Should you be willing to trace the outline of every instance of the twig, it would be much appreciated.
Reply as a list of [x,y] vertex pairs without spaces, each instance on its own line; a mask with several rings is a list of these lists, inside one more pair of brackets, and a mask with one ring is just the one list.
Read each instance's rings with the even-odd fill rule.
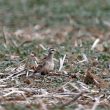
[[20,76],[25,74],[27,73],[21,73],[23,72],[25,72],[23,71],[21,72],[20,71],[20,74],[15,75],[13,78],[19,77]]
[[[18,69],[20,65],[21,64],[28,59],[26,57],[25,59],[21,61],[16,65],[14,66],[18,66],[17,67],[13,69],[10,73],[10,74],[14,71]],[[11,66],[13,65],[9,66],[4,70],[8,70],[6,69],[13,67]],[[23,66],[24,66],[24,65],[23,64]]]
[[75,86],[77,85],[73,83],[67,83],[79,92],[81,91],[79,87]]
[[59,70],[60,72],[63,67],[64,61],[66,57],[66,53],[63,58],[64,59],[60,58],[60,65]]
[[60,108],[64,108],[64,107],[69,105],[74,102],[81,96],[83,96],[81,95],[85,92],[83,91],[81,92],[77,95],[71,100],[68,102],[60,106]]
[[81,89],[87,91],[85,92],[89,92],[90,91],[86,84],[80,81],[77,81],[77,83],[81,86],[80,89],[81,91]]
[[20,71],[10,75],[7,77],[0,80],[0,82],[6,81],[7,80],[13,77],[13,76],[16,77],[13,75],[17,75],[20,76],[18,74],[25,71],[25,69],[24,69]]
[[[58,94],[49,93],[47,94],[35,95],[34,94],[31,98],[33,97],[38,98],[59,98],[70,97],[74,95],[79,95],[74,93],[72,94],[67,94],[69,93],[65,94],[61,94],[57,93]],[[38,94],[38,93],[37,92],[37,94]]]
[[7,47],[8,42],[7,37],[5,31],[5,27],[2,27],[3,37],[4,37],[4,41]]
[[47,50],[44,46],[43,44],[39,44],[39,45],[43,50]]
[[91,48],[91,50],[94,50],[98,43],[99,43],[100,39],[99,38],[95,40]]
[[22,91],[18,91],[14,90],[12,91],[7,93],[2,96],[5,97],[6,97],[11,95],[15,93],[22,94],[24,97],[24,92]]

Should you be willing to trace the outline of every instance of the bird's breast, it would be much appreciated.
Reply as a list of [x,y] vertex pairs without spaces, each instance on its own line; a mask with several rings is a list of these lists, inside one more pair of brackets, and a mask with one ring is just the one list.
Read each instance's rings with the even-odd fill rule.
[[45,68],[49,70],[53,70],[54,68],[54,62],[48,62],[50,61],[46,62]]

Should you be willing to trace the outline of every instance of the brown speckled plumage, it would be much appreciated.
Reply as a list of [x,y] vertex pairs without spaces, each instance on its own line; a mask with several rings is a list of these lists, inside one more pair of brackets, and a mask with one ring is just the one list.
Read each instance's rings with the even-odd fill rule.
[[35,73],[41,73],[41,75],[43,75],[47,74],[52,70],[54,69],[54,59],[53,61],[54,51],[56,51],[52,48],[50,48],[48,52],[48,54],[42,61],[38,66],[34,72]]

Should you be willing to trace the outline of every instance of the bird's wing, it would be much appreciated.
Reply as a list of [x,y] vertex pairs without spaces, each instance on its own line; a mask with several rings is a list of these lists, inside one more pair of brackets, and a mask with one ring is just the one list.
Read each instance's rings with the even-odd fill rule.
[[49,56],[46,56],[42,59],[41,60],[39,63],[39,65],[40,65],[44,66],[46,61],[47,61],[48,57]]
[[38,65],[38,66],[34,72],[35,73],[41,73],[41,75],[44,75],[49,73],[48,69],[46,68],[45,67],[45,63],[46,65],[45,61],[42,65]]
[[35,71],[36,72],[41,72],[43,69],[46,63],[45,61],[41,61],[37,67]]
[[43,75],[46,74],[48,74],[49,70],[48,72],[48,68],[46,68],[45,64],[46,66],[46,63],[47,59],[48,61],[48,56],[45,56],[41,61],[34,72],[35,73],[39,72],[40,73]]

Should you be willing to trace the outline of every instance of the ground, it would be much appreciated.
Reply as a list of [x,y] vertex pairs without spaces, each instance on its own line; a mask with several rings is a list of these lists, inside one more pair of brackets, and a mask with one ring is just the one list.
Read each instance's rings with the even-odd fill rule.
[[[41,0],[37,1],[33,0],[20,0],[22,1],[14,0],[8,1],[0,1],[0,5],[1,9],[0,12],[1,16],[0,21],[0,44],[0,85],[0,109],[3,110],[43,110],[94,110],[109,110],[110,106],[110,66],[110,20],[109,22],[110,1],[108,0],[105,1],[101,0],[94,0],[90,1],[86,0],[79,1],[81,0]],[[34,69],[30,67],[36,67],[36,61],[39,65],[39,61],[47,54],[47,49],[52,47],[55,48],[56,52],[54,57],[55,65],[55,69],[48,74],[43,76],[41,75],[33,74]],[[34,59],[29,57],[31,52],[35,53]]]

